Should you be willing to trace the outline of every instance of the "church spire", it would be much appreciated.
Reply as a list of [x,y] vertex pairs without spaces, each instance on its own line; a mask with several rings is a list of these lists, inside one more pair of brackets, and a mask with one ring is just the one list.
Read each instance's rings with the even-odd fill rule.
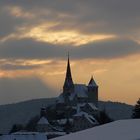
[[69,51],[68,54],[68,59],[67,66],[66,79],[68,79],[72,81],[72,78],[70,65],[69,55]]
[[93,78],[93,76],[92,76],[89,82],[88,86],[98,87],[98,86]]
[[73,91],[74,86],[71,73],[70,63],[69,56],[69,52],[68,55],[67,67],[65,80],[63,88],[63,92],[68,92]]

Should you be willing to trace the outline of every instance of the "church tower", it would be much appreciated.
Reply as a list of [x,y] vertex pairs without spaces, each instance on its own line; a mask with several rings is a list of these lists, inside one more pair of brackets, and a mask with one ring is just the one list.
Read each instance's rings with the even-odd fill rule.
[[98,106],[98,86],[93,78],[93,76],[92,76],[87,87],[88,87],[88,92],[89,102],[90,102],[94,103],[97,108]]
[[69,94],[73,92],[74,90],[74,86],[72,78],[70,65],[69,54],[68,55],[67,67],[65,81],[63,87],[63,91],[64,95],[65,93]]

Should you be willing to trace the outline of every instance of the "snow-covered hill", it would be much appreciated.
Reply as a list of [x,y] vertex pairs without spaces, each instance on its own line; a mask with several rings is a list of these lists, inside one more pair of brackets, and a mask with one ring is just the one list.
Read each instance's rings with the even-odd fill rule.
[[13,124],[24,124],[28,122],[31,118],[37,115],[39,115],[40,111],[40,108],[48,105],[49,104],[53,103],[55,100],[55,98],[49,98],[47,99],[41,99],[31,100],[23,102],[13,104],[3,105],[0,106],[0,133],[7,133],[11,128]]
[[100,126],[95,127],[90,129],[85,130],[75,133],[60,137],[51,140],[140,140],[140,119],[136,119],[134,120],[121,120],[117,121],[107,124]]
[[100,100],[99,105],[100,110],[101,110],[105,109],[106,111],[113,120],[130,119],[132,115],[133,106],[123,103],[115,102],[108,101],[106,102],[101,101]]
[[[17,124],[18,123],[23,124],[27,123],[30,118],[34,116],[39,114],[40,110],[40,108],[47,105],[55,102],[55,98],[52,98],[48,99],[40,99],[27,101],[13,104],[5,105],[1,105],[0,108],[0,133],[4,133],[8,132],[11,128],[13,124]],[[132,106],[124,104],[119,103],[107,102],[100,102],[99,105],[100,108],[105,108],[106,110],[112,118],[116,120],[121,119],[125,119],[130,118],[132,110]]]

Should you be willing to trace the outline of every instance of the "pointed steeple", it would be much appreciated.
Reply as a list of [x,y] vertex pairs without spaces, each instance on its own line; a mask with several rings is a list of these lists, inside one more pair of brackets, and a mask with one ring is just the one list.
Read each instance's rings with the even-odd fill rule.
[[74,86],[71,73],[70,63],[69,56],[69,52],[68,55],[67,67],[65,80],[63,88],[63,92],[69,92],[73,91]]
[[73,82],[72,79],[71,70],[70,66],[69,53],[68,54],[68,59],[67,66],[66,79],[71,80],[69,81]]
[[93,78],[93,76],[92,76],[89,82],[88,86],[98,87],[98,86]]

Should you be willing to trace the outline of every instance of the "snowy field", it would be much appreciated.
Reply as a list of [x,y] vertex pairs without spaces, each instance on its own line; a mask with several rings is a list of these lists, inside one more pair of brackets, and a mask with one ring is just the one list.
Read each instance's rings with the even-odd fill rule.
[[75,133],[60,137],[52,139],[53,140],[140,140],[140,119],[136,119],[134,120],[121,120],[117,121],[107,124],[100,126],[99,126],[89,129]]
[[0,140],[47,140],[47,136],[45,134],[34,132],[36,133],[30,132],[32,133],[24,133],[26,134],[22,133],[20,134],[16,133],[18,134],[5,135],[0,137]]

